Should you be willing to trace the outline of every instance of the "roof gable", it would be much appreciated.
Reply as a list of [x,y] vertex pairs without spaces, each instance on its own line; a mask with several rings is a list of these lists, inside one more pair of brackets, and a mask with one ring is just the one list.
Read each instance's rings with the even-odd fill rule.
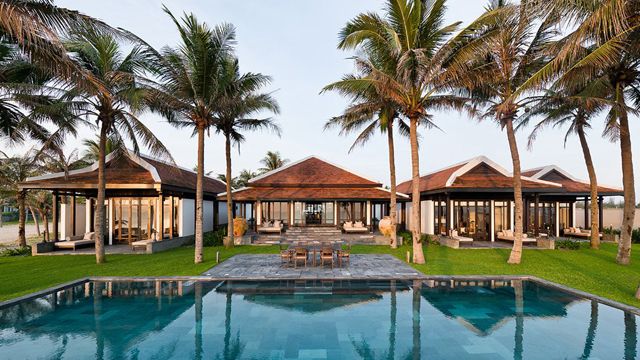
[[357,187],[378,187],[382,184],[366,178],[353,172],[313,156],[299,161],[295,162],[252,179],[249,182],[249,186],[260,187],[260,186],[283,187],[338,187],[342,186]]

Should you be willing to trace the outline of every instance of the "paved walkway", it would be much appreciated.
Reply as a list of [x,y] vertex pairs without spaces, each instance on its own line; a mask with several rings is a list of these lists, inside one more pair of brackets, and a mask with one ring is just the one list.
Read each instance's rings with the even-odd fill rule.
[[325,279],[413,279],[424,278],[425,276],[393,256],[384,254],[385,255],[351,255],[351,264],[345,264],[340,268],[336,267],[332,269],[329,265],[312,267],[301,265],[296,268],[282,263],[279,255],[236,255],[217,266],[207,271],[203,275],[219,279],[254,280]]

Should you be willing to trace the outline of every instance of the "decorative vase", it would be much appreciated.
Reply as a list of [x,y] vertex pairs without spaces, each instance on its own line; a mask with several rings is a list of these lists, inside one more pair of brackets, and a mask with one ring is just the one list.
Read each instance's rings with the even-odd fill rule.
[[246,232],[248,228],[248,225],[246,219],[242,218],[234,218],[233,223],[234,235],[235,237],[239,237],[243,236]]
[[393,231],[392,226],[391,220],[389,216],[385,216],[382,220],[379,221],[378,228],[381,234],[386,237],[390,237]]

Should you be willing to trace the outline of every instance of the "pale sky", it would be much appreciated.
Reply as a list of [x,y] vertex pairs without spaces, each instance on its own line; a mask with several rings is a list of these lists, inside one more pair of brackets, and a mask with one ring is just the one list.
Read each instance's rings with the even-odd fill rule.
[[[269,149],[279,151],[284,157],[294,161],[310,155],[318,156],[388,184],[388,167],[386,137],[380,135],[363,147],[347,153],[354,137],[340,137],[337,130],[323,132],[323,125],[329,118],[342,112],[348,102],[336,94],[318,94],[323,87],[353,70],[353,63],[347,58],[354,54],[336,49],[338,32],[348,20],[365,11],[379,11],[383,4],[380,0],[135,0],[56,0],[58,5],[77,10],[133,32],[157,48],[178,43],[177,30],[161,9],[163,2],[178,16],[185,12],[194,12],[199,19],[212,25],[227,21],[237,26],[237,50],[242,70],[272,75],[274,81],[269,90],[273,90],[282,110],[277,120],[283,130],[281,139],[269,133],[249,133],[239,155],[235,150],[233,155],[234,175],[242,169],[258,169],[260,160]],[[435,114],[435,121],[442,130],[422,131],[420,171],[424,174],[479,155],[485,155],[508,169],[511,165],[506,135],[492,122],[479,123],[453,112]],[[563,142],[566,129],[549,129],[540,135],[533,150],[527,150],[526,141],[530,128],[518,136],[523,169],[556,164],[581,179],[588,179],[580,147],[576,138],[571,138],[565,148]],[[622,186],[619,146],[600,137],[604,121],[597,119],[588,135],[600,184]],[[188,129],[177,130],[155,115],[142,115],[147,124],[167,146],[178,164],[190,168],[196,164],[196,142]],[[449,0],[448,22],[461,21],[468,23],[481,13],[486,2],[477,0]],[[225,168],[223,137],[213,136],[206,141],[206,170],[222,174]],[[410,155],[408,141],[397,137],[397,173],[399,181],[410,180]],[[637,118],[632,118],[633,149],[635,157],[636,187],[640,189],[640,126]],[[69,150],[81,147],[78,140],[69,143]],[[91,132],[85,130],[79,138],[92,137]]]

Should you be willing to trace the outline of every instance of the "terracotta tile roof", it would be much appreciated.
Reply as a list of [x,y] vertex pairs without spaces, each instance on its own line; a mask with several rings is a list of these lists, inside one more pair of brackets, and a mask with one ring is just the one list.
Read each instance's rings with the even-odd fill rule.
[[[234,201],[279,200],[389,200],[389,192],[379,188],[368,188],[358,187],[354,188],[342,187],[337,188],[321,187],[251,187],[232,192]],[[221,200],[225,199],[224,194],[217,197]]]
[[[453,173],[458,170],[466,164],[463,163],[426,175],[420,178],[420,192],[424,192],[433,190],[438,189],[443,189],[446,187],[446,183]],[[412,181],[410,180],[397,185],[397,191],[403,193],[411,195],[412,191]]]
[[382,185],[379,182],[373,181],[337,166],[315,157],[310,157],[257,177],[251,180],[249,184],[256,187],[261,186],[284,186],[307,187],[378,187]]
[[[590,185],[588,182],[580,181],[574,178],[573,179],[563,174],[558,170],[554,169],[553,168],[540,177],[540,179],[553,182],[558,183],[562,185],[564,191],[572,193],[590,193]],[[610,194],[614,193],[618,194],[622,194],[622,190],[604,186],[598,186],[598,192],[604,194]]]
[[[195,192],[196,184],[196,173],[146,156],[140,156],[141,162],[131,154],[111,159],[106,163],[106,172],[107,188],[122,185],[126,188],[135,188],[143,185],[148,187],[157,184],[174,187],[178,190],[189,192]],[[73,186],[86,189],[97,188],[98,169],[94,164],[88,168],[72,171],[65,180],[64,174],[52,174],[28,179],[20,185],[26,188],[54,189],[61,188],[69,188]],[[226,190],[225,184],[215,179],[205,177],[204,189],[205,193],[217,194]]]

